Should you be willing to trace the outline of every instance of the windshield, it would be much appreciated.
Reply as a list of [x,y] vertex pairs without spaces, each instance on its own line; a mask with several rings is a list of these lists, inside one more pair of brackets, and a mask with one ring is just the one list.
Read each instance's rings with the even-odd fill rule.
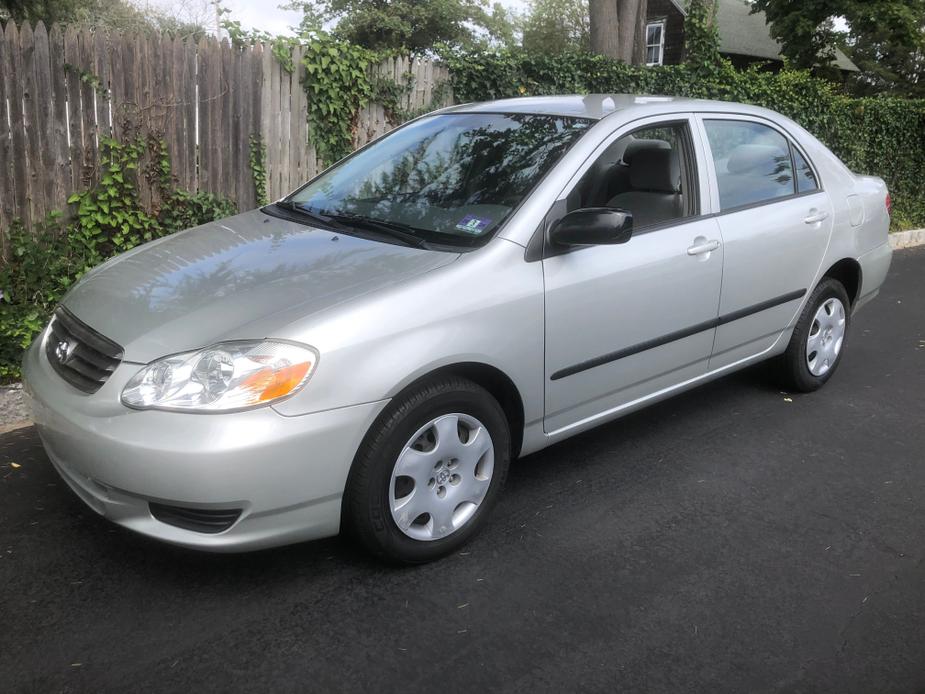
[[308,212],[351,225],[351,221],[382,222],[426,240],[457,245],[477,245],[493,234],[553,165],[592,123],[585,119],[549,115],[462,113],[425,117],[394,132],[326,172],[290,197],[287,201]]

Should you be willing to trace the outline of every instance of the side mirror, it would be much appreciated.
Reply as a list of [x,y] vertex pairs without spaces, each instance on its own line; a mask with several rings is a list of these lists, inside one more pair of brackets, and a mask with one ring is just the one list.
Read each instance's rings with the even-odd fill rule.
[[554,225],[550,233],[550,239],[554,244],[567,246],[586,245],[620,244],[628,242],[632,235],[633,217],[631,212],[615,208],[598,207],[578,209],[567,214]]

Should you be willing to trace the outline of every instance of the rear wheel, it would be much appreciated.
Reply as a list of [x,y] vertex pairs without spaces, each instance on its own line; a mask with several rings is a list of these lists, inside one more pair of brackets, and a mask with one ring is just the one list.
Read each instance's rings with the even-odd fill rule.
[[510,460],[510,431],[502,408],[486,390],[465,379],[449,377],[423,385],[398,398],[374,424],[356,457],[345,494],[344,519],[363,543],[377,556],[405,563],[424,563],[456,550],[481,529],[503,486]]
[[795,328],[786,352],[779,359],[779,374],[783,385],[790,390],[810,393],[825,384],[840,363],[850,322],[850,303],[845,289],[841,283],[831,278],[824,278],[816,288],[807,302]]

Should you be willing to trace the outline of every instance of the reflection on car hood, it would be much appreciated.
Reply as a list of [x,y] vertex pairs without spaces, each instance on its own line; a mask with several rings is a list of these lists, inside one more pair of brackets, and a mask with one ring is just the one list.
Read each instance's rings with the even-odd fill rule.
[[61,302],[85,323],[123,346],[126,361],[147,362],[167,354],[202,347],[222,339],[265,338],[295,318],[303,317],[452,262],[459,254],[424,250],[344,235],[268,216],[258,210],[201,226],[146,245],[108,261],[85,276]]

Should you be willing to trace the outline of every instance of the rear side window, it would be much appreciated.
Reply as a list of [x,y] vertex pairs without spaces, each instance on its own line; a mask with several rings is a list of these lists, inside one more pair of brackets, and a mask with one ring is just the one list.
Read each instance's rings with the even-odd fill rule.
[[704,122],[715,166],[721,209],[723,211],[794,195],[796,191],[789,143],[785,137],[772,128],[756,122],[728,120],[705,120]]
[[793,159],[796,170],[798,192],[803,193],[812,192],[820,189],[814,172],[800,152],[795,147],[792,148],[793,154]]

